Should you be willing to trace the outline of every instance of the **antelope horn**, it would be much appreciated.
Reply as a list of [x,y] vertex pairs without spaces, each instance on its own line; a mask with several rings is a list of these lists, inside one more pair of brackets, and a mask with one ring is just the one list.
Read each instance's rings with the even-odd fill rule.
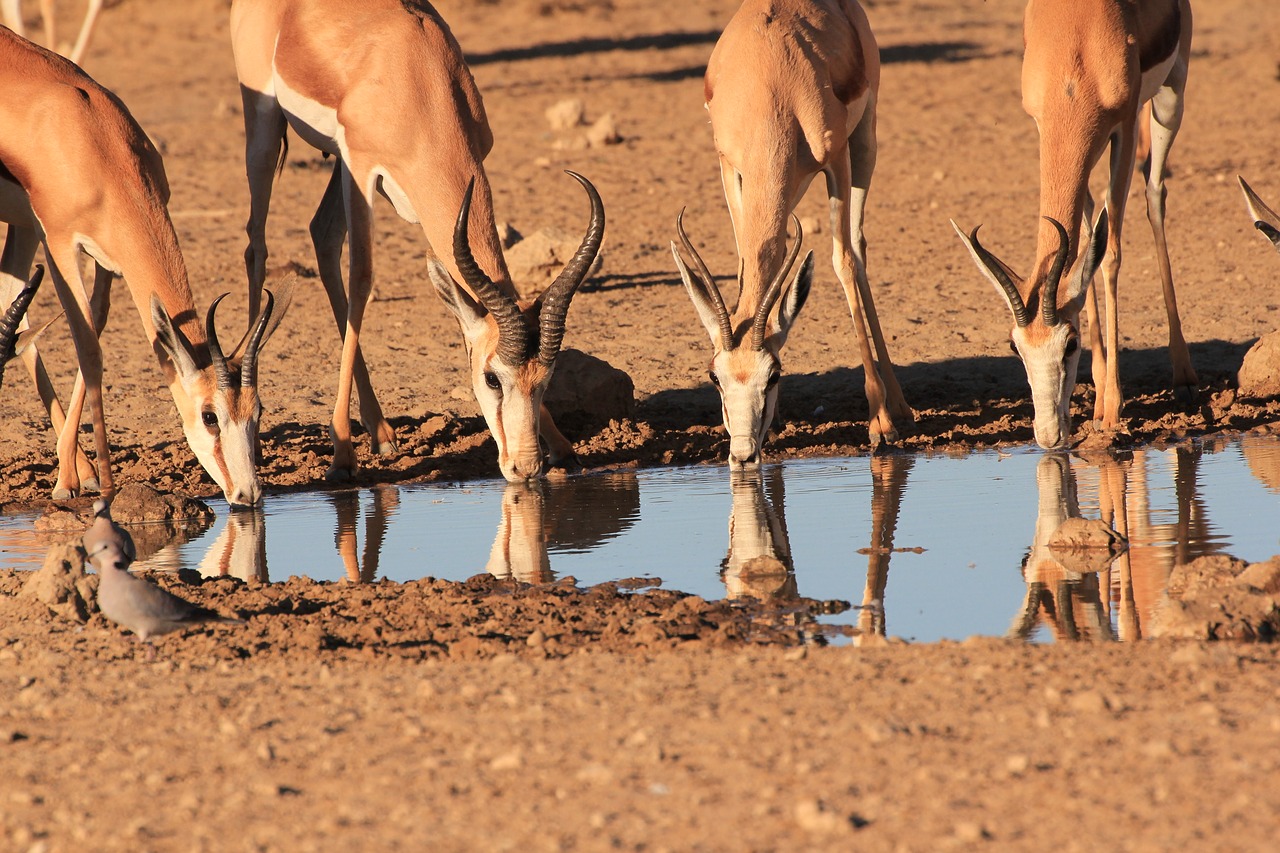
[[1057,292],[1070,249],[1068,233],[1063,225],[1051,217],[1044,217],[1055,229],[1058,233],[1060,244],[1045,282],[1041,302],[1041,314],[1045,325],[1051,327],[1056,326],[1059,322],[1057,310]]
[[257,387],[257,366],[259,350],[267,326],[272,315],[275,301],[274,296],[270,290],[265,290],[266,303],[253,326],[241,363],[241,384],[243,388]]
[[223,293],[212,302],[206,316],[206,332],[211,359],[215,374],[217,387],[222,390],[230,390],[233,385],[225,356],[218,340],[214,318],[216,310],[220,302],[229,294]]
[[590,218],[585,235],[576,253],[540,298],[540,334],[539,361],[548,367],[553,365],[562,343],[569,304],[574,294],[585,278],[598,253],[602,241],[605,224],[605,215],[602,201],[596,189],[585,177],[570,170],[565,172],[581,184],[589,196],[591,207]]
[[32,278],[17,295],[0,320],[0,368],[11,357],[17,337],[16,331],[43,278],[44,272],[44,265],[37,265]]
[[1030,315],[1016,287],[996,258],[981,245],[977,237],[980,225],[974,228],[969,237],[973,249],[981,260],[984,266],[996,280],[1004,291],[1010,303],[1016,324],[1020,329],[1028,326],[1030,322]]
[[480,269],[471,252],[468,233],[469,214],[475,183],[474,176],[469,182],[463,198],[454,233],[454,249],[455,263],[466,284],[498,324],[499,340],[496,352],[499,359],[508,365],[517,366],[525,361],[528,348],[528,332],[515,300],[504,292]]
[[683,207],[677,218],[676,229],[683,247],[693,260],[695,268],[711,301],[717,315],[722,342],[721,346],[726,351],[734,348],[731,319],[720,292],[703,260],[688,238],[681,222],[685,211]]
[[752,326],[752,349],[757,351],[763,349],[767,320],[769,313],[781,294],[787,276],[800,250],[803,234],[799,219],[792,214],[792,220],[796,233],[795,240],[781,267],[765,291],[755,315]]

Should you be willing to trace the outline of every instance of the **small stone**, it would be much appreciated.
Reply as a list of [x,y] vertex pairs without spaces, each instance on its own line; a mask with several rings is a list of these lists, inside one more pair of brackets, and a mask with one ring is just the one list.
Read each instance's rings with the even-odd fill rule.
[[571,129],[585,123],[586,108],[583,100],[572,98],[559,101],[546,109],[544,115],[553,132]]
[[1072,695],[1068,701],[1068,708],[1077,713],[1099,713],[1108,710],[1109,706],[1106,698],[1100,692],[1093,690],[1083,692]]

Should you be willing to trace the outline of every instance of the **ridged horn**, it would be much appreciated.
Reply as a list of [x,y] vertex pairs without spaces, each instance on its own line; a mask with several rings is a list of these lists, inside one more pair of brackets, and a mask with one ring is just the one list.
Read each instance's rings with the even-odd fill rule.
[[1045,325],[1051,327],[1056,326],[1059,322],[1057,310],[1057,294],[1062,275],[1064,271],[1070,248],[1068,234],[1066,228],[1056,220],[1050,217],[1044,217],[1055,229],[1058,233],[1060,244],[1045,282],[1041,300],[1041,315]]
[[780,296],[788,274],[800,250],[803,234],[801,225],[797,217],[792,215],[792,223],[796,232],[795,239],[781,267],[765,291],[753,319],[751,345],[752,349],[758,351],[763,349],[768,316],[773,306]]
[[241,363],[241,384],[243,388],[257,387],[257,368],[259,349],[266,329],[273,312],[275,301],[274,296],[270,290],[265,290],[266,302],[253,326]]
[[44,275],[44,265],[37,265],[31,279],[17,295],[0,320],[0,369],[11,358],[16,347],[17,335],[17,328],[35,295]]
[[676,229],[683,248],[693,260],[695,269],[711,302],[716,313],[721,337],[721,346],[724,351],[732,350],[735,344],[732,332],[731,320],[721,293],[702,258],[692,244],[683,228],[682,221],[685,210],[683,207],[677,217]]
[[985,267],[995,279],[1004,291],[1010,304],[1016,325],[1020,328],[1028,326],[1030,322],[1030,315],[1015,285],[1005,272],[1003,267],[990,252],[981,245],[978,238],[979,225],[974,228],[969,236],[970,243]]
[[205,327],[212,364],[215,374],[217,387],[221,390],[230,390],[233,385],[226,359],[217,336],[215,320],[215,312],[220,302],[230,294],[224,293],[213,300],[207,313]]
[[588,179],[577,173],[566,169],[567,174],[579,182],[588,194],[591,206],[590,218],[585,235],[576,253],[540,298],[541,306],[539,314],[540,332],[539,361],[546,366],[552,366],[560,350],[564,334],[568,308],[574,294],[585,278],[598,253],[603,237],[605,222],[604,206],[598,192]]
[[469,214],[475,183],[474,176],[469,182],[463,198],[454,233],[454,249],[455,263],[466,284],[498,324],[499,340],[496,351],[497,357],[507,365],[518,366],[524,362],[528,351],[529,334],[515,300],[503,291],[480,269],[471,252],[468,233]]

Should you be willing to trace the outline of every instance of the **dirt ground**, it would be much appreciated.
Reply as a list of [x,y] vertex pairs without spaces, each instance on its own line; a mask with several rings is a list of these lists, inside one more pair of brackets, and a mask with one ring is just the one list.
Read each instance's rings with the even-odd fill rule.
[[[0,837],[10,849],[711,849],[1164,848],[1270,849],[1280,817],[1276,647],[1148,641],[1136,645],[1028,647],[990,639],[932,646],[803,647],[782,616],[660,593],[508,586],[497,582],[245,587],[228,579],[189,585],[185,594],[249,618],[246,627],[214,627],[160,642],[155,661],[97,615],[83,625],[57,620],[16,593],[22,579],[0,572],[0,773]],[[676,275],[668,247],[678,209],[712,271],[730,275],[737,263],[702,99],[701,73],[735,2],[655,0],[452,0],[438,4],[470,59],[496,139],[487,166],[498,216],[526,235],[548,226],[579,232],[587,215],[581,191],[561,170],[581,171],[600,188],[609,216],[601,275],[573,301],[565,343],[628,371],[636,387],[636,414],[622,423],[567,425],[587,470],[721,460],[727,445],[705,369],[710,347]],[[883,52],[879,155],[866,221],[870,275],[905,395],[918,416],[901,443],[912,451],[1031,441],[1025,375],[1007,347],[1008,315],[947,224],[984,225],[984,242],[1022,272],[1030,266],[1038,180],[1037,136],[1019,98],[1022,0],[882,0],[866,5]],[[1247,222],[1235,175],[1280,202],[1280,19],[1271,0],[1199,3],[1186,117],[1171,158],[1168,226],[1183,323],[1203,389],[1195,411],[1179,412],[1168,389],[1164,310],[1141,194],[1131,195],[1121,292],[1122,376],[1135,443],[1264,427],[1280,421],[1280,403],[1237,396],[1234,375],[1251,343],[1280,325],[1279,259]],[[199,306],[230,290],[219,320],[229,330],[245,324],[243,131],[224,0],[127,0],[106,10],[85,69],[121,97],[164,153],[177,226]],[[460,335],[427,283],[423,236],[379,206],[376,289],[362,342],[380,398],[400,437],[401,455],[375,459],[360,445],[361,484],[497,476],[495,452],[468,386]],[[262,358],[267,490],[322,488],[339,343],[315,268],[306,226],[328,178],[328,164],[295,138],[268,221],[272,267],[304,270],[292,310]],[[867,452],[862,374],[824,230],[805,237],[819,258],[814,290],[786,346],[774,457]],[[194,460],[128,301],[119,288],[106,348],[108,418],[117,478],[213,499],[217,489]],[[31,386],[15,364],[0,398],[0,506],[40,507],[53,486],[54,446]],[[588,148],[575,132],[552,132],[543,111],[565,98],[581,98],[590,122],[612,113],[622,142]],[[74,373],[66,332],[55,327],[41,345],[64,390]],[[825,223],[825,199],[813,188],[797,212]],[[36,321],[56,310],[47,289],[30,311]],[[1090,408],[1083,383],[1074,398],[1077,424]]]

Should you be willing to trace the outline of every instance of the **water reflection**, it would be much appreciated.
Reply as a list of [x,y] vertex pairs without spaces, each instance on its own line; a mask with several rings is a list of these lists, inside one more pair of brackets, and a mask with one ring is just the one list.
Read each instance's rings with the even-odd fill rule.
[[[1251,436],[1108,456],[1055,455],[1019,450],[964,455],[895,455],[788,462],[726,476],[719,466],[614,473],[518,486],[503,482],[395,487],[271,496],[264,511],[228,513],[209,534],[145,524],[134,534],[148,569],[198,568],[203,573],[262,583],[295,575],[352,582],[437,576],[460,581],[482,570],[536,584],[572,574],[582,586],[633,577],[660,577],[665,586],[709,598],[848,600],[858,605],[857,615],[828,613],[820,621],[854,629],[861,638],[894,634],[917,642],[990,633],[1041,640],[1136,640],[1146,635],[1175,567],[1205,554],[1226,553],[1255,562],[1280,552],[1274,521],[1280,510],[1280,440]],[[1130,540],[1128,552],[1091,559],[1048,548],[1049,537],[1070,517],[1101,522]],[[0,563],[37,568],[54,534],[40,534],[0,516]]]
[[[1049,545],[1053,537],[1068,519],[1082,518],[1078,500],[1076,479],[1068,457],[1062,454],[1047,454],[1039,462],[1036,469],[1038,508],[1033,541],[1021,569],[1027,589],[1022,611],[1009,630],[1009,636],[1028,640],[1040,624],[1047,624],[1056,640],[1087,640],[1115,639],[1101,593],[1099,571],[1110,565],[1110,552],[1064,552]],[[1097,558],[1104,554],[1107,560],[1101,565],[1087,565],[1089,557]]]
[[866,579],[858,622],[859,636],[885,636],[886,629],[885,595],[901,505],[909,473],[914,463],[915,456],[894,454],[872,457],[870,463],[872,480],[871,515],[871,543],[865,550],[868,557]]
[[733,599],[749,597],[761,600],[797,598],[798,592],[785,518],[785,494],[783,473],[781,466],[772,466],[763,474],[760,469],[730,469],[730,484],[732,507],[729,520],[729,541],[727,554],[721,563],[721,577],[725,586],[726,597]]

